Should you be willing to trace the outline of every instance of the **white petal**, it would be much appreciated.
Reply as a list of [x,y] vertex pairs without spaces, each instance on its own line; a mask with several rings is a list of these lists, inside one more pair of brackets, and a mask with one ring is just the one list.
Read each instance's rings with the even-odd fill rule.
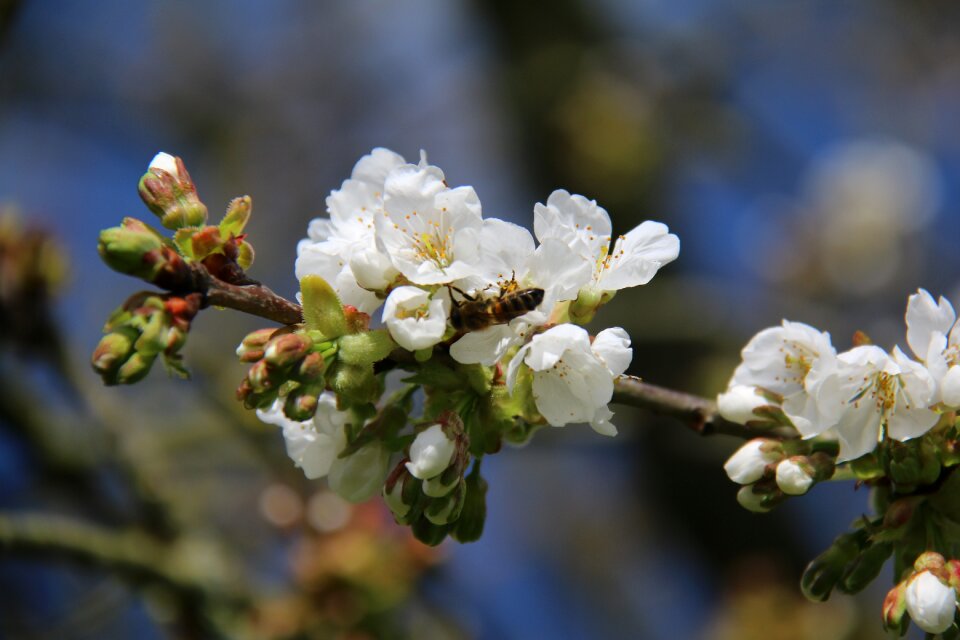
[[864,402],[858,407],[851,406],[844,414],[836,426],[836,430],[840,443],[838,462],[844,462],[858,458],[873,451],[876,447],[880,434],[880,416],[874,409],[874,405],[869,402]]
[[939,413],[926,408],[912,408],[908,409],[899,407],[888,417],[887,428],[887,436],[896,440],[903,441],[921,436],[928,432],[937,422],[939,418]]
[[945,335],[949,333],[956,319],[955,313],[948,300],[942,297],[935,303],[932,296],[925,289],[920,289],[909,297],[906,313],[907,335],[907,342],[913,352],[919,357],[924,357],[927,353],[928,346],[934,332],[939,332]]
[[611,374],[615,377],[624,373],[629,366],[632,359],[631,339],[625,330],[619,327],[615,327],[604,330],[597,334],[592,344],[592,350],[606,365]]
[[777,461],[782,458],[782,453],[776,448],[771,440],[763,438],[756,438],[742,445],[727,461],[724,465],[724,469],[730,479],[739,484],[751,484],[759,480],[763,475],[767,465]]
[[770,405],[769,401],[758,393],[758,388],[745,385],[733,385],[725,392],[718,395],[717,400],[718,411],[723,418],[741,424],[746,424],[747,422],[759,420],[759,417],[754,414],[755,409]]
[[415,477],[422,480],[427,480],[441,474],[449,465],[456,451],[455,443],[445,434],[441,425],[436,424],[418,433],[410,447],[409,455],[410,461],[406,463],[407,470]]
[[779,463],[776,468],[775,479],[778,487],[787,495],[802,495],[806,493],[814,483],[813,477],[804,469],[803,465],[796,460],[792,459],[786,459]]
[[950,407],[960,407],[960,366],[954,365],[948,369],[941,382],[941,396],[944,403]]
[[510,325],[494,325],[478,331],[470,332],[466,334],[450,346],[450,355],[456,361],[465,364],[481,364],[485,366],[491,366],[501,359],[508,349],[519,341],[519,337]]
[[648,283],[662,266],[676,259],[679,253],[679,240],[677,236],[669,233],[667,226],[658,222],[646,221],[617,240],[606,263],[598,275],[598,289],[613,291]]
[[395,288],[388,297],[384,305],[383,320],[394,340],[402,347],[411,351],[427,348],[440,342],[446,330],[446,323],[449,310],[449,303],[446,291],[440,290],[431,299],[430,292],[411,286]]
[[599,255],[601,248],[609,244],[611,232],[611,225],[608,213],[595,202],[580,195],[572,195],[564,190],[557,190],[550,195],[546,205],[536,204],[534,214],[534,229],[537,239],[542,242],[548,238],[557,238],[563,241],[569,246],[591,258]]
[[178,176],[179,173],[175,158],[173,155],[163,152],[159,152],[151,161],[147,169],[160,169],[174,176]]
[[589,335],[585,329],[576,325],[564,323],[535,336],[531,339],[530,347],[524,358],[527,365],[534,371],[540,371],[548,369],[556,364],[567,350],[578,350],[582,352],[589,352],[590,348]]

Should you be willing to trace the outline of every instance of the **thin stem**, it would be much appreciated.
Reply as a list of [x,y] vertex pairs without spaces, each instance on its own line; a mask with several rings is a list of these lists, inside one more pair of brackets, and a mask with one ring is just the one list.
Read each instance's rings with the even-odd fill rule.
[[622,376],[615,383],[613,401],[619,403],[644,409],[656,414],[675,418],[700,435],[722,434],[747,439],[770,433],[769,430],[760,430],[726,420],[718,414],[715,402],[706,398],[650,384],[630,376]]

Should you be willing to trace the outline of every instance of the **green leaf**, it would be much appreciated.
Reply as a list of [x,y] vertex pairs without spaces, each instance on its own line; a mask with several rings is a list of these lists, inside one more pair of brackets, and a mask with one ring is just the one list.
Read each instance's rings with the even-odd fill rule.
[[464,388],[465,380],[460,373],[434,360],[430,360],[419,365],[413,375],[401,380],[406,383],[444,390],[456,390]]
[[242,234],[244,229],[250,218],[252,211],[252,200],[250,196],[242,196],[233,199],[229,204],[223,219],[219,225],[220,233],[225,239],[231,236],[238,236]]
[[307,275],[301,281],[301,289],[304,319],[308,329],[318,331],[327,339],[337,338],[347,333],[347,325],[341,302],[333,289],[322,277],[315,275]]
[[192,237],[196,230],[195,228],[188,228],[190,227],[177,230],[174,235],[173,241],[180,254],[190,259],[194,259],[194,254],[193,250]]
[[338,342],[338,358],[342,361],[349,364],[371,364],[387,357],[396,346],[387,329],[379,329],[355,334],[348,334],[341,337]]

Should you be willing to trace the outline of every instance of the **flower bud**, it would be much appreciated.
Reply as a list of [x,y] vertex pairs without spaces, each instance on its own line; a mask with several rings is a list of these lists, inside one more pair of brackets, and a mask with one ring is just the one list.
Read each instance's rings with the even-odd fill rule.
[[730,479],[739,484],[751,484],[761,479],[765,473],[768,465],[775,463],[783,458],[783,450],[781,444],[775,440],[764,438],[756,438],[746,443],[725,462],[724,469]]
[[100,232],[98,243],[98,251],[101,257],[110,268],[120,273],[151,281],[164,266],[161,260],[152,259],[154,253],[159,253],[164,246],[162,239],[152,230],[143,223],[133,218],[125,218],[121,226],[109,228]]
[[771,402],[760,393],[756,387],[743,385],[734,385],[725,392],[718,395],[717,400],[718,411],[723,418],[739,424],[745,424],[763,419],[753,412],[762,407],[770,406]]
[[313,417],[317,411],[318,403],[318,397],[321,390],[310,389],[302,385],[288,393],[284,405],[284,414],[292,420],[300,422],[305,421]]
[[244,362],[255,362],[263,357],[265,347],[277,329],[273,328],[264,328],[252,332],[245,336],[236,351],[238,358]]
[[907,611],[915,624],[928,633],[941,633],[947,630],[953,623],[957,608],[956,590],[946,584],[929,571],[922,571],[910,579],[906,588],[905,598]]
[[841,582],[836,586],[845,593],[852,594],[861,591],[875,579],[894,549],[890,543],[875,543],[863,550],[857,558],[851,563],[847,567]]
[[402,523],[412,508],[417,498],[416,481],[409,473],[404,464],[400,462],[384,483],[382,494],[385,502],[397,520]]
[[116,331],[109,333],[102,338],[94,351],[91,360],[92,365],[95,371],[106,379],[111,378],[116,371],[130,356],[133,351],[133,346],[138,334],[135,329],[128,327],[119,327]]
[[770,511],[780,500],[784,496],[780,492],[768,493],[756,490],[756,486],[751,485],[742,486],[737,495],[737,501],[741,506],[749,511],[756,513],[765,513]]
[[424,516],[432,523],[438,525],[445,525],[456,521],[460,516],[464,504],[466,489],[466,484],[461,480],[457,485],[457,490],[443,498],[435,498],[424,511]]
[[287,333],[272,339],[265,348],[263,360],[273,366],[281,369],[286,368],[302,360],[312,345],[312,340],[303,333]]
[[157,355],[145,355],[141,353],[135,353],[117,370],[116,382],[120,384],[132,384],[141,380],[148,374]]
[[882,606],[882,620],[884,628],[888,630],[898,630],[902,636],[906,629],[906,619],[903,617],[906,612],[906,592],[907,582],[904,581],[896,585],[887,593]]
[[807,461],[806,456],[794,456],[779,463],[776,468],[775,478],[778,487],[787,495],[804,495],[814,483],[813,471]]
[[472,542],[478,540],[482,534],[486,517],[486,496],[488,485],[480,474],[479,462],[475,462],[472,472],[465,478],[465,491],[464,504],[459,517],[452,532],[453,537],[463,543]]
[[809,563],[801,579],[801,590],[807,598],[813,601],[826,601],[832,590],[844,575],[846,567],[857,557],[869,534],[861,529],[837,537],[831,546]]
[[430,479],[442,473],[450,464],[456,451],[455,441],[447,435],[440,424],[435,424],[418,433],[410,448],[410,462],[406,463],[406,467],[413,477],[423,480]]
[[181,159],[161,152],[154,158],[139,184],[139,192],[142,199],[149,209],[161,219],[161,223],[167,228],[176,230],[185,227],[195,227],[205,224],[207,217],[207,208],[199,199],[194,185]]
[[276,387],[275,375],[275,370],[264,360],[260,360],[251,367],[248,372],[247,377],[254,392],[262,392]]
[[571,321],[577,324],[583,325],[588,323],[592,320],[603,300],[603,292],[590,288],[585,288],[580,290],[577,297],[570,305],[568,309],[569,316]]

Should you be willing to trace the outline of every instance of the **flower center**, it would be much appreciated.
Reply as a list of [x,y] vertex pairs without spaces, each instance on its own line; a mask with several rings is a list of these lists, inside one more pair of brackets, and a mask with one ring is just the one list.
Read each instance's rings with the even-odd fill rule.
[[453,262],[452,245],[452,229],[441,229],[440,223],[432,222],[433,228],[412,236],[414,249],[418,258],[423,261],[430,261],[442,270],[447,267]]

